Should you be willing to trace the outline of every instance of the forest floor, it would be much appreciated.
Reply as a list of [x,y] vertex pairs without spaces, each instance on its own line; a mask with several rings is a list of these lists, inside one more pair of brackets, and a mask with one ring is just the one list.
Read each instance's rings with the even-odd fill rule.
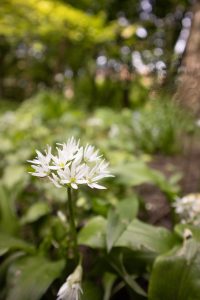
[[[174,155],[169,156],[163,155],[155,155],[150,163],[151,167],[163,173],[168,178],[175,173],[181,173],[182,176],[179,182],[180,190],[180,196],[184,196],[190,193],[196,193],[200,192],[200,142],[198,142],[196,137],[188,137],[185,139],[183,148],[181,152]],[[138,188],[139,195],[144,199],[147,210],[147,214],[144,218],[151,224],[164,226],[168,228],[172,228],[172,220],[171,211],[170,207],[165,195],[156,187],[152,185],[148,184],[144,184]]]

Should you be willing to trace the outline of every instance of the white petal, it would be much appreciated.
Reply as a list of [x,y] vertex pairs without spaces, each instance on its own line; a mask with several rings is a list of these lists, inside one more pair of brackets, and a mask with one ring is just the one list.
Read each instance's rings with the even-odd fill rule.
[[36,173],[32,172],[28,172],[32,175],[38,177],[45,177],[48,175],[45,173],[38,173],[34,172]]
[[[61,188],[62,187],[58,182],[58,180],[49,176],[48,177],[50,180],[57,188]],[[54,175],[54,174],[53,173],[53,175]]]
[[78,187],[76,183],[71,183],[72,188],[74,189],[78,189]]
[[87,180],[83,179],[79,179],[81,180],[76,180],[76,183],[79,184],[83,184],[87,183]]
[[52,170],[57,170],[61,168],[62,167],[56,166],[49,166],[49,169]]
[[70,181],[68,178],[68,180],[66,179],[65,179],[61,180],[62,185],[63,184],[67,184],[71,182]]
[[107,188],[96,183],[91,183],[93,184],[88,184],[89,187],[99,189],[105,189]]
[[33,159],[35,160],[28,160],[26,161],[34,164],[40,164],[40,161],[37,159]]

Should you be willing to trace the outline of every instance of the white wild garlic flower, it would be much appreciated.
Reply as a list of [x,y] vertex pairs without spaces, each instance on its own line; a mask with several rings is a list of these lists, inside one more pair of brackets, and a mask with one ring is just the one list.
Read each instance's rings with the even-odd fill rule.
[[80,141],[76,141],[73,136],[71,138],[67,140],[67,143],[57,144],[56,151],[57,149],[57,155],[53,155],[51,151],[51,147],[47,146],[47,150],[45,150],[45,154],[42,154],[40,151],[36,150],[37,156],[34,160],[29,161],[31,165],[35,172],[30,172],[33,176],[42,177],[47,177],[55,186],[59,188],[63,186],[70,187],[74,189],[78,189],[78,186],[84,184],[88,185],[91,188],[102,189],[106,188],[98,183],[98,181],[106,177],[114,177],[110,173],[108,169],[108,162],[106,162],[95,148],[95,147],[88,144],[84,147],[80,145]]
[[182,198],[179,198],[174,202],[173,207],[175,208],[175,212],[179,215],[182,223],[190,223],[196,225],[200,225],[200,194],[198,193],[194,193],[186,195]]
[[36,150],[37,156],[34,160],[27,160],[33,165],[31,165],[34,170],[35,168],[35,172],[30,173],[34,176],[40,177],[44,177],[48,176],[50,172],[49,167],[50,162],[52,158],[51,149],[51,147],[47,146],[47,150],[45,150],[45,155],[40,152],[41,151]]
[[79,300],[82,292],[81,286],[82,276],[82,269],[81,265],[78,265],[77,267],[71,275],[69,275],[65,282],[61,287],[58,292],[57,296],[57,300]]

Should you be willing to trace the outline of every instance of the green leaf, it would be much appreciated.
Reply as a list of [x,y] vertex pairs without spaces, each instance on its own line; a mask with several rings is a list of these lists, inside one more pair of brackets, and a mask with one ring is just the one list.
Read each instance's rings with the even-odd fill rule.
[[2,255],[9,251],[10,250],[16,250],[16,249],[25,251],[26,252],[33,252],[34,250],[34,246],[31,246],[33,245],[27,243],[24,241],[8,235],[0,233],[0,255]]
[[21,165],[17,165],[17,164],[15,165],[10,165],[6,167],[4,172],[3,179],[2,177],[3,182],[7,188],[11,189],[15,187],[18,183],[22,183],[21,182],[26,180],[27,179],[27,175],[25,167]]
[[154,182],[152,176],[152,171],[144,162],[140,161],[135,161],[125,164],[124,162],[121,166],[121,164],[111,170],[113,171],[116,176],[116,180],[117,180],[122,184],[126,185],[127,186],[136,186],[145,183],[152,183]]
[[126,269],[128,273],[133,274],[145,274],[147,269],[152,269],[152,266],[156,257],[157,257],[157,253],[153,252],[145,251],[139,251],[141,250],[135,251],[131,250],[127,248],[122,248],[124,249],[118,248],[114,248],[110,255],[113,257],[115,257],[119,254],[117,253],[123,252],[123,262]]
[[30,223],[36,221],[40,218],[50,213],[50,208],[48,204],[44,202],[38,202],[34,204],[28,209],[28,210],[21,220],[22,225],[23,224]]
[[115,210],[116,211],[110,210],[108,216],[108,220],[106,234],[106,238],[107,248],[109,252],[112,248],[112,247],[117,240],[132,220],[136,217],[138,209],[138,202],[136,198],[130,198],[123,201],[119,202]]
[[106,240],[107,250],[109,251],[111,250],[113,245],[119,237],[123,232],[127,225],[120,220],[120,216],[114,211],[109,211],[108,218],[108,220],[106,232]]
[[139,207],[138,201],[136,197],[131,197],[119,202],[116,208],[116,211],[119,215],[121,219],[125,222],[129,222],[133,220],[136,216],[138,211],[138,205]]
[[109,260],[110,264],[115,270],[123,279],[126,284],[135,292],[140,295],[145,296],[146,296],[146,294],[145,292],[136,281],[137,276],[134,273],[133,275],[128,273],[124,265],[124,256],[122,252],[119,252],[118,255],[113,257],[111,256]]
[[[117,239],[113,245],[113,247],[125,247],[135,251],[135,250],[148,251],[155,253],[163,253],[169,251],[172,247],[178,243],[178,240],[174,234],[170,233],[167,229],[159,227],[155,227],[144,223],[136,219],[129,224]],[[102,217],[98,216],[91,219],[81,231],[80,231],[78,240],[80,244],[88,246],[94,248],[105,248],[106,244],[106,233],[107,221]],[[110,228],[110,236],[112,232]],[[113,220],[113,225],[115,221],[117,220]],[[117,230],[116,236],[119,232]]]
[[92,201],[91,205],[92,203],[92,209],[96,215],[100,215],[106,217],[108,212],[109,208],[110,207],[108,202],[100,198],[94,197],[93,197]]
[[83,282],[82,286],[83,292],[84,290],[82,297],[81,295],[81,300],[101,300],[102,298],[101,291],[99,287],[92,282],[87,280]]
[[119,238],[114,245],[116,247],[126,247],[132,250],[139,250],[148,251],[158,253],[163,253],[168,251],[178,242],[174,234],[170,233],[167,229],[159,227],[155,227],[144,223],[136,219],[129,224],[129,225]]
[[184,233],[186,229],[189,229],[191,232],[193,237],[196,241],[200,242],[200,228],[196,226],[187,224],[179,224],[175,226],[175,231],[180,237],[181,238],[183,239],[184,237]]
[[103,300],[109,300],[111,298],[112,290],[114,283],[116,280],[117,276],[115,274],[109,273],[105,273],[103,277],[104,294]]
[[11,198],[11,193],[10,193],[4,188],[2,184],[0,184],[0,232],[11,234],[15,234],[17,231],[19,226],[17,218],[15,214],[14,207],[14,200],[12,196]]
[[106,223],[106,219],[100,216],[98,216],[89,220],[89,221],[83,229],[79,232],[78,239],[78,243],[84,245],[94,248],[105,248],[106,244],[105,239]]
[[48,261],[45,257],[39,256],[34,256],[30,257],[26,257],[19,259],[11,265],[8,271],[8,276],[7,289],[8,293],[6,299],[7,300],[39,300],[54,280],[59,277],[65,265],[65,261],[62,260],[55,262]]
[[169,179],[168,181],[163,174],[156,170],[152,169],[146,164],[142,161],[140,160],[138,161],[134,160],[136,161],[121,164],[114,168],[113,168],[112,172],[116,175],[116,179],[120,183],[126,186],[136,186],[140,185],[144,183],[149,183],[157,185],[161,190],[171,197],[175,194],[177,193],[177,187],[176,182],[169,183]]
[[183,246],[177,249],[177,248],[173,250],[169,253],[158,257],[155,262],[152,273],[149,289],[149,300],[159,300],[164,298],[166,300],[198,300],[200,293],[200,282],[199,278],[200,270],[200,243],[191,238],[190,240],[185,240]]
[[137,276],[132,276],[127,273],[128,274],[124,274],[123,279],[124,277],[124,282],[125,280],[126,284],[130,285],[128,286],[131,287],[133,291],[142,296],[146,296],[146,293],[135,280]]
[[25,255],[24,252],[20,251],[17,251],[5,257],[1,263],[0,272],[0,299],[5,299],[6,291],[6,277],[7,271],[10,265],[16,260],[20,257],[23,257]]

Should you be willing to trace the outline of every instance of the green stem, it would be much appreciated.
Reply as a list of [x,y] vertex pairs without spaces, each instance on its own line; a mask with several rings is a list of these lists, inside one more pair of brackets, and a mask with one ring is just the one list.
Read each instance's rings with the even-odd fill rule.
[[68,187],[68,208],[69,218],[70,230],[72,242],[73,248],[73,253],[76,260],[78,260],[79,256],[78,247],[77,239],[77,235],[75,223],[74,212],[74,207],[73,203],[71,187]]

